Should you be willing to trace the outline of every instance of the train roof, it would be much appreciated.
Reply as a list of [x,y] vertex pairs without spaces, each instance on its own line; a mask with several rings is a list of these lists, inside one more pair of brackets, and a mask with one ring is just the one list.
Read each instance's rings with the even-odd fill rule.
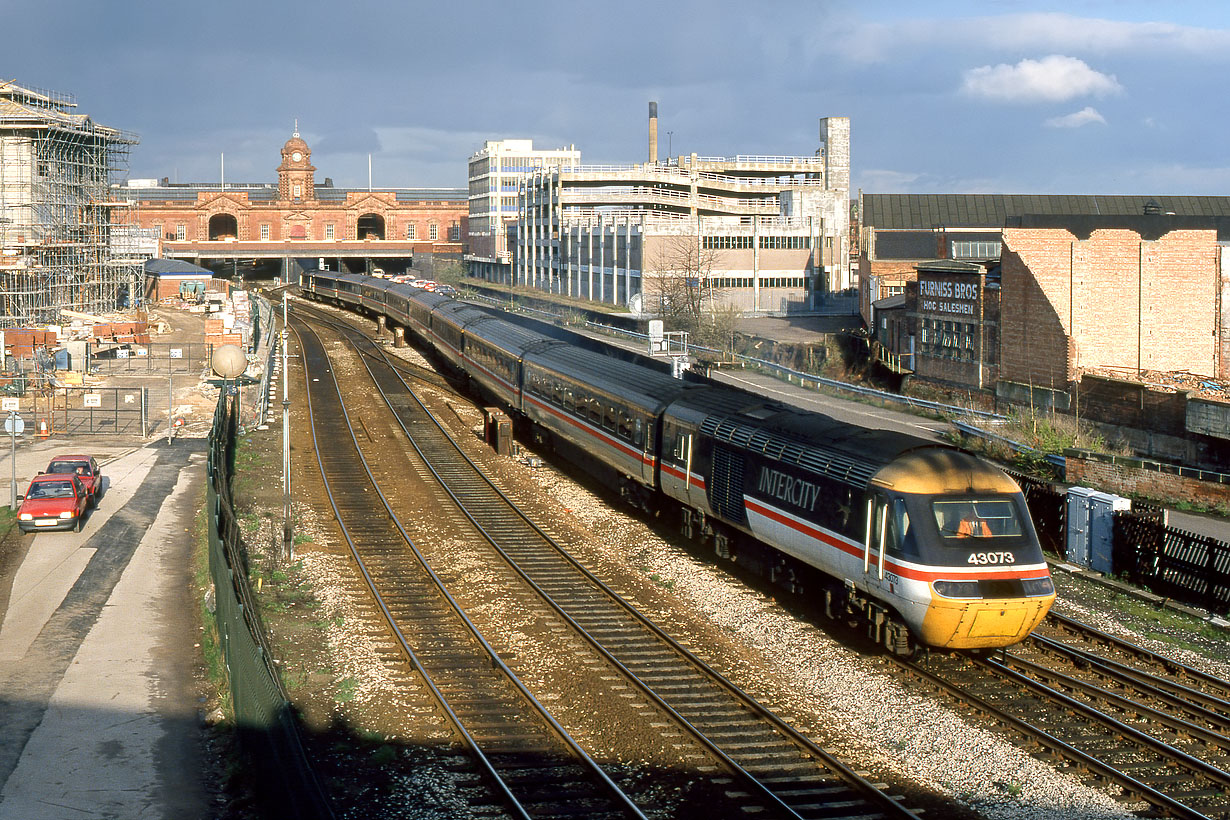
[[549,343],[564,344],[537,331],[505,321],[496,316],[489,316],[493,321],[477,322],[466,327],[467,336],[482,340],[516,356],[520,356],[528,350]]
[[451,298],[445,295],[414,288],[404,284],[398,284],[394,286],[400,290],[404,289],[407,294],[408,299],[413,303],[417,303],[431,310],[445,302],[456,304],[463,304],[454,302]]
[[490,318],[491,314],[481,309],[465,303],[452,300],[442,296],[447,302],[435,305],[432,312],[433,320],[438,317],[444,321],[463,328],[467,325],[480,319]]
[[526,364],[535,364],[562,376],[576,379],[607,393],[624,398],[642,407],[660,408],[684,391],[698,387],[647,367],[567,344],[525,354]]
[[886,465],[908,452],[922,448],[944,448],[940,444],[908,434],[864,427],[839,421],[821,413],[804,410],[730,387],[715,387],[680,396],[670,412],[698,416],[701,430],[719,440],[724,440],[738,447],[763,453],[778,460],[799,465],[848,483],[864,487]]

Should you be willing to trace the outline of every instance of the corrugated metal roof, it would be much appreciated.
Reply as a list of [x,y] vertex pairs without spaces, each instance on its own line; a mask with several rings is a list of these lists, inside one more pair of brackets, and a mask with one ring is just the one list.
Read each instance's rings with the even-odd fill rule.
[[863,194],[863,226],[882,229],[993,228],[1002,228],[1009,217],[1018,217],[1028,214],[1067,216],[1143,216],[1146,203],[1155,202],[1164,213],[1172,213],[1177,216],[1230,216],[1230,196],[1096,195],[923,194]]

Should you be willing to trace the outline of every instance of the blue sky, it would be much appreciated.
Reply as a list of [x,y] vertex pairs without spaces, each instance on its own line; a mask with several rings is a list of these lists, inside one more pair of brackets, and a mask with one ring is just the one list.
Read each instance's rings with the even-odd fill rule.
[[222,153],[228,181],[274,181],[279,149],[295,125],[312,147],[318,181],[330,176],[339,187],[367,185],[369,153],[376,187],[465,187],[467,158],[488,139],[531,138],[539,148],[575,144],[586,163],[627,163],[646,159],[648,101],[659,103],[660,153],[737,154],[811,154],[817,147],[819,117],[844,114],[852,120],[852,186],[871,193],[1230,194],[1230,163],[1225,135],[1230,117],[1230,2],[1114,0],[921,2],[741,0],[583,2],[295,2],[217,0],[207,3],[75,0],[0,0],[0,16],[9,32],[0,60],[0,78],[75,95],[81,112],[141,137],[130,158],[130,176],[217,181]]

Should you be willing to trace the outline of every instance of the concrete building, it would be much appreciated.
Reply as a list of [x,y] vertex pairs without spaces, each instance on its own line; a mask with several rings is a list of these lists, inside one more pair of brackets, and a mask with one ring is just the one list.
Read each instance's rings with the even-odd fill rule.
[[[823,144],[814,156],[673,157],[641,164],[545,168],[528,176],[520,190],[512,253],[515,282],[522,285],[653,313],[669,279],[683,279],[688,287],[707,289],[711,306],[729,305],[744,313],[783,314],[817,309],[827,296],[851,286],[848,256],[850,119],[835,116],[820,121],[820,138]],[[656,122],[651,113],[651,157],[656,157]]]
[[109,312],[131,304],[142,294],[142,259],[131,256],[112,239],[124,211],[111,195],[111,183],[127,171],[128,152],[138,137],[97,123],[87,115],[73,112],[76,104],[72,96],[22,87],[12,82],[0,82],[0,327],[18,327],[59,322],[61,308],[88,313]]
[[534,150],[532,140],[511,139],[485,142],[483,148],[471,156],[468,163],[468,238],[465,259],[467,275],[488,281],[506,283],[511,280],[512,258],[507,241],[508,228],[517,222],[518,187],[526,177],[546,169],[580,166],[581,154],[574,146],[550,150]]
[[461,259],[469,216],[463,189],[336,189],[329,178],[317,184],[309,146],[296,131],[281,148],[276,183],[199,183],[177,184],[164,180],[135,181],[115,193],[130,202],[133,223],[162,239],[162,255],[204,264],[209,261],[245,259],[279,261],[295,258],[324,259],[326,267],[362,272],[376,266],[400,273],[418,255],[441,255]]

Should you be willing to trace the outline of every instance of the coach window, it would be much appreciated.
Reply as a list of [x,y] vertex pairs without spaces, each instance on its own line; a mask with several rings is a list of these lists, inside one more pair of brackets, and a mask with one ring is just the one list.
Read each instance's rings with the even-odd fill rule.
[[627,411],[622,408],[618,410],[618,435],[626,440],[631,441],[632,439],[631,419]]
[[634,432],[634,444],[639,447],[643,447],[645,442],[644,429],[644,420],[639,417],[635,419]]

